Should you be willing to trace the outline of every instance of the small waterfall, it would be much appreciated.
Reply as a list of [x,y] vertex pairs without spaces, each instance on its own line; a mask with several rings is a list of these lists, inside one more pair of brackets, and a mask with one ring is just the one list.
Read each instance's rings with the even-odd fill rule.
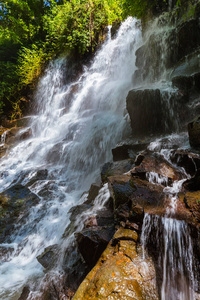
[[190,235],[190,231],[188,226],[185,222],[170,218],[153,215],[145,214],[143,225],[141,238],[143,249],[143,256],[145,259],[145,251],[151,247],[157,256],[156,261],[157,267],[162,274],[162,279],[160,291],[162,300],[194,300],[195,298],[194,292],[195,286],[195,281],[193,261],[194,260],[192,240]]
[[[17,144],[6,157],[1,160],[0,171],[0,192],[13,185],[22,184],[39,197],[39,203],[31,208],[28,215],[23,220],[23,226],[17,225],[5,243],[0,245],[4,249],[10,249],[13,251],[7,251],[0,265],[0,290],[1,300],[18,299],[22,285],[44,275],[42,269],[36,258],[48,246],[60,243],[62,235],[69,222],[68,212],[72,206],[78,205],[82,192],[88,189],[91,183],[99,180],[100,166],[111,159],[111,149],[122,137],[125,132],[129,132],[129,126],[123,117],[127,92],[132,86],[131,77],[135,70],[135,52],[141,40],[141,35],[137,20],[129,17],[121,26],[115,38],[111,40],[110,35],[103,46],[94,59],[90,67],[85,66],[84,71],[80,77],[73,82],[65,80],[72,70],[67,58],[62,57],[51,62],[37,88],[36,99],[35,115],[31,117],[30,127],[32,132],[32,137]],[[77,219],[77,223],[81,224],[81,219]]]

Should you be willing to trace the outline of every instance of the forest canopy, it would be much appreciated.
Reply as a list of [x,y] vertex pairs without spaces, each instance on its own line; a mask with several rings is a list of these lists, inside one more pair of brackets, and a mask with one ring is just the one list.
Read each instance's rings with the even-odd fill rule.
[[129,0],[50,0],[4,0],[0,2],[0,74],[1,78],[0,87],[0,115],[5,114],[13,118],[21,117],[21,107],[31,89],[33,89],[45,63],[53,57],[61,53],[66,52],[72,54],[78,58],[94,51],[96,47],[101,40],[103,31],[108,24],[119,23],[129,15],[135,16],[139,18],[143,16],[149,7],[166,5],[166,1],[146,0],[139,0],[135,1]]

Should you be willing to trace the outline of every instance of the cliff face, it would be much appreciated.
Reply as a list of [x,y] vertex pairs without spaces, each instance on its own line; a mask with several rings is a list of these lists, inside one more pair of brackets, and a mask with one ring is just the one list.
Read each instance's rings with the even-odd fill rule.
[[[187,133],[187,124],[200,113],[200,25],[199,20],[200,2],[190,7],[186,1],[185,7],[180,10],[175,9],[162,15],[152,23],[145,26],[144,37],[144,42],[136,52],[136,61],[137,69],[133,76],[134,89],[129,92],[127,98],[127,109],[129,114],[132,131],[132,136],[129,141],[125,141],[112,150],[114,162],[104,165],[102,172],[102,182],[108,182],[111,195],[111,205],[109,209],[113,212],[114,218],[115,234],[96,264],[80,286],[73,299],[161,299],[165,293],[166,299],[176,299],[182,290],[187,299],[199,299],[199,258],[200,250],[198,238],[200,221],[199,214],[199,175],[200,159],[198,147],[199,133],[199,121],[190,124],[190,142],[196,149],[190,147]],[[168,218],[174,221],[171,231],[171,239],[175,239],[178,226],[185,229],[179,229],[183,239],[187,240],[187,244],[180,247],[193,247],[191,258],[186,249],[183,265],[184,271],[189,260],[191,265],[197,265],[196,270],[189,270],[193,278],[185,271],[181,273],[180,269],[172,267],[163,271],[167,259],[165,253],[169,252],[171,256],[175,255],[171,248],[166,246],[169,230]],[[144,216],[153,216],[145,230]],[[98,227],[98,222],[91,224],[91,228]],[[183,282],[187,282],[189,289],[185,288]],[[167,289],[167,281],[172,291]],[[177,281],[178,273],[181,279]],[[184,254],[177,252],[180,257]],[[141,241],[143,246],[143,252],[141,246]]]

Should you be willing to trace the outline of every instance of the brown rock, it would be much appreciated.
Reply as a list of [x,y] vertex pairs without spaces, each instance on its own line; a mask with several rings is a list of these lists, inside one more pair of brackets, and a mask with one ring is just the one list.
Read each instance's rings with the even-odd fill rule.
[[150,155],[141,156],[140,154],[140,162],[138,157],[137,159],[137,166],[135,167],[130,171],[132,175],[140,176],[143,179],[147,178],[147,173],[153,172],[167,179],[168,179],[169,183],[172,183],[172,181],[179,180],[185,177],[185,175],[172,165],[166,160],[165,160],[163,156],[154,154],[148,154]]
[[192,122],[188,124],[188,128],[189,140],[191,146],[194,147],[200,147],[200,117],[197,118],[197,119]]
[[104,252],[96,265],[87,276],[80,286],[73,299],[74,300],[82,300],[88,299],[92,300],[103,299],[108,299],[117,300],[122,299],[127,300],[131,299],[135,300],[152,299],[158,299],[158,296],[156,288],[155,275],[155,271],[150,259],[148,262],[148,273],[144,272],[143,264],[144,262],[141,257],[137,252],[136,247],[136,242],[132,239],[137,237],[137,234],[130,230],[125,230],[120,228],[116,233],[113,240],[120,239],[117,244],[112,241],[108,246]]

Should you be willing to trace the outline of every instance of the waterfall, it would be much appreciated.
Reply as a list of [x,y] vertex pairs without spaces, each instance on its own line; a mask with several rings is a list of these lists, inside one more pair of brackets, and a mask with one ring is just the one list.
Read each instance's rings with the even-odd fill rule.
[[[121,26],[115,38],[111,39],[110,33],[102,48],[98,52],[90,66],[85,66],[82,75],[74,81],[66,81],[66,74],[71,73],[69,58],[64,57],[58,58],[50,63],[38,85],[35,97],[35,115],[31,116],[30,126],[32,135],[28,140],[20,141],[6,156],[1,159],[0,172],[0,192],[14,185],[19,184],[25,186],[40,199],[39,203],[31,208],[29,214],[23,220],[23,226],[16,226],[12,233],[0,247],[4,249],[10,249],[2,259],[0,266],[0,290],[1,300],[18,299],[22,286],[34,278],[43,276],[43,270],[36,257],[43,252],[44,248],[59,242],[66,227],[69,223],[68,210],[79,202],[82,192],[88,189],[91,183],[99,180],[99,170],[102,164],[111,159],[111,149],[122,137],[124,133],[129,132],[129,126],[124,117],[125,101],[127,92],[132,86],[131,77],[135,70],[135,52],[141,40],[141,36],[138,21],[129,17]],[[42,173],[42,177],[37,175]],[[77,223],[82,221],[77,219]]]

